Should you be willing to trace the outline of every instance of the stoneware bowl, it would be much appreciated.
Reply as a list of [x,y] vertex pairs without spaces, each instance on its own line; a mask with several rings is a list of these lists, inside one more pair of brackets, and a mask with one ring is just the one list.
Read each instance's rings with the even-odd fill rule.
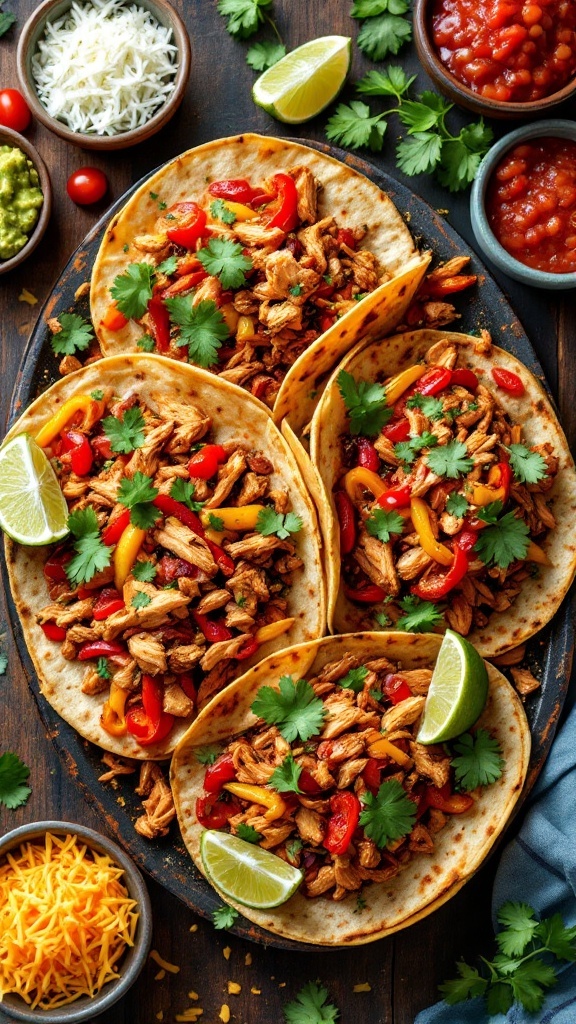
[[500,119],[521,119],[541,116],[565,101],[576,96],[576,77],[560,90],[539,100],[523,102],[508,102],[489,99],[479,95],[455,78],[442,63],[433,42],[431,28],[431,13],[433,0],[414,0],[414,38],[420,62],[438,89],[453,103],[484,116]]
[[0,259],[0,276],[21,264],[34,250],[40,241],[47,227],[51,212],[52,202],[52,190],[48,171],[41,157],[33,145],[22,135],[6,127],[0,125],[0,146],[6,145],[20,149],[30,159],[38,173],[40,186],[44,199],[35,227],[26,244],[13,256],[4,260]]
[[127,949],[120,963],[120,977],[104,986],[94,999],[87,996],[54,1010],[31,1010],[25,1002],[14,994],[6,995],[0,1005],[0,1017],[3,1011],[10,1019],[38,1024],[74,1024],[81,1021],[90,1021],[107,1010],[123,996],[135,982],[147,959],[152,937],[152,913],[148,893],[142,877],[135,865],[119,846],[103,835],[82,825],[59,821],[43,821],[26,824],[11,831],[0,839],[0,862],[10,850],[17,848],[24,842],[42,839],[48,831],[60,835],[75,834],[92,849],[107,855],[124,870],[124,883],[130,896],[137,901],[139,914],[134,946]]
[[531,139],[553,136],[576,141],[576,122],[558,119],[550,119],[527,125],[507,134],[491,148],[481,163],[471,191],[470,210],[472,226],[476,240],[481,250],[499,270],[516,280],[533,287],[552,290],[576,288],[576,272],[566,273],[552,273],[532,268],[515,259],[500,243],[492,231],[487,218],[485,202],[488,182],[497,165],[508,150],[520,142]]
[[178,66],[173,93],[154,115],[142,126],[115,135],[105,136],[75,132],[62,122],[50,116],[38,97],[31,69],[31,63],[48,21],[55,21],[71,7],[72,0],[43,0],[25,23],[20,36],[17,53],[17,68],[20,85],[34,116],[50,130],[63,139],[85,149],[102,150],[115,150],[130,147],[149,138],[166,125],[175,113],[183,99],[190,73],[190,42],[185,25],[168,0],[136,0],[138,6],[149,11],[160,24],[172,28],[173,40],[178,50]]

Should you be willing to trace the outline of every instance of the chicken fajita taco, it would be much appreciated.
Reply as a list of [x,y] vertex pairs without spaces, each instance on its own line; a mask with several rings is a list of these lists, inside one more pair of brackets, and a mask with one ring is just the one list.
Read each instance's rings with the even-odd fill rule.
[[294,387],[298,393],[297,409],[307,423],[314,408],[313,385],[306,384],[310,373],[325,375],[365,331],[385,333],[400,322],[430,262],[430,253],[419,255],[403,218],[380,187],[345,164],[298,143],[246,133],[212,142],[188,151],[158,171],[129,200],[108,226],[93,270],[91,288],[91,317],[104,355],[148,350],[207,368],[224,379],[239,385],[274,410],[277,422],[294,407]]
[[250,920],[286,938],[321,945],[349,945],[370,942],[415,922],[449,899],[478,868],[501,833],[521,793],[529,760],[530,734],[520,699],[499,671],[487,664],[488,697],[482,714],[471,730],[448,744],[424,746],[416,737],[442,638],[394,632],[331,637],[293,647],[268,658],[216,697],[197,719],[173,753],[171,780],[182,836],[198,869],[206,873],[200,850],[205,829],[223,830],[273,853],[302,872],[301,885],[288,901],[272,910],[254,909],[226,897]]
[[203,371],[155,356],[138,355],[106,358],[64,378],[37,399],[11,430],[8,438],[27,432],[49,457],[68,505],[68,537],[50,547],[25,547],[7,540],[7,562],[13,595],[44,697],[82,736],[113,752],[136,758],[166,758],[201,707],[220,689],[261,658],[295,640],[313,639],[324,631],[325,603],[318,528],[315,513],[292,455],[268,413],[254,398]]
[[313,419],[310,453],[326,486],[321,514],[327,547],[329,627],[336,632],[377,626],[429,632],[449,626],[471,640],[484,657],[496,656],[528,639],[550,620],[571,584],[576,567],[576,546],[571,527],[576,511],[576,474],[567,442],[543,387],[513,355],[492,345],[490,339],[437,331],[417,331],[356,347],[334,373]]

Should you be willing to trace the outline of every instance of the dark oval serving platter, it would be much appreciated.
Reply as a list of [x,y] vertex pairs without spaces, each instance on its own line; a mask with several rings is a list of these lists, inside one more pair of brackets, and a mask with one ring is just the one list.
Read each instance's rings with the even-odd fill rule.
[[[98,809],[118,841],[127,849],[138,865],[196,912],[208,918],[221,901],[191,862],[175,826],[167,838],[149,842],[134,830],[134,821],[141,812],[141,802],[124,777],[121,789],[97,782],[104,769],[101,750],[83,739],[57,715],[40,693],[38,681],[21,632],[19,620],[10,593],[4,561],[3,573],[12,625],[18,649],[45,726],[70,775],[80,787],[85,798]],[[44,307],[24,353],[10,411],[10,424],[32,400],[59,377],[56,357],[52,353],[46,319],[73,310],[89,318],[89,297],[75,298],[78,288],[87,281],[108,220],[150,175],[146,176],[113,205],[72,256]],[[525,701],[533,740],[529,780],[530,786],[539,773],[549,749],[568,686],[574,637],[568,599],[551,624],[529,643],[526,662],[541,681],[541,688]],[[476,256],[472,254],[471,270],[480,277],[480,288],[457,299],[461,316],[457,329],[474,334],[484,327],[498,340],[498,344],[512,352],[544,382],[544,374],[527,336],[502,292]],[[436,261],[444,261],[470,251],[459,235],[423,200],[382,171],[352,155],[320,143],[305,142],[310,146],[338,158],[371,179],[388,193],[406,219],[418,244],[433,249]],[[307,950],[307,945],[278,938],[239,917],[232,931],[245,938],[286,949]]]

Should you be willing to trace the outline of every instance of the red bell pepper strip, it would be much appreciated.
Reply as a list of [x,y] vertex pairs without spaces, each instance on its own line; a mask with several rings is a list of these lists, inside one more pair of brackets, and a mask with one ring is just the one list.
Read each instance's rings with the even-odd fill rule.
[[358,588],[353,588],[345,585],[345,596],[351,600],[363,603],[376,603],[382,601],[388,596],[386,591],[382,588],[375,584],[370,583],[362,585]]
[[204,531],[199,518],[196,513],[180,502],[168,495],[159,494],[152,502],[165,516],[173,516],[178,519],[185,525],[198,535],[203,537]]
[[53,555],[47,560],[44,566],[44,574],[47,580],[54,582],[63,582],[67,581],[67,575],[65,569],[66,564],[72,559],[72,552],[62,552]]
[[277,227],[287,233],[293,230],[299,222],[297,210],[297,203],[298,199],[296,187],[293,179],[287,174],[281,172],[274,175],[272,181],[279,198],[279,203],[272,216],[267,222],[266,227],[271,228]]
[[107,460],[113,458],[113,454],[110,440],[104,433],[93,438],[91,442],[92,449],[95,453],[96,457],[103,460]]
[[384,692],[388,699],[395,705],[412,696],[412,692],[406,682],[401,675],[394,674],[390,674],[386,676],[384,683]]
[[381,782],[381,775],[382,769],[386,766],[386,762],[380,759],[369,758],[362,772],[362,778],[368,788],[373,795],[377,795]]
[[476,283],[477,279],[476,275],[455,275],[450,277],[439,278],[435,280],[424,281],[421,289],[420,296],[428,298],[440,298],[446,295],[458,292]]
[[232,558],[217,544],[205,537],[206,542],[213,557],[224,575],[229,576],[234,573],[236,567]]
[[197,689],[190,673],[182,673],[177,678],[177,682],[183,690],[186,695],[192,702],[196,703],[197,699]]
[[340,228],[338,230],[336,238],[338,245],[345,245],[351,249],[356,249],[357,242],[351,230],[347,228]]
[[376,503],[386,509],[395,509],[409,507],[411,498],[411,489],[409,485],[405,485],[390,489],[384,492],[376,499]]
[[126,725],[128,730],[136,739],[140,746],[148,746],[161,741],[168,735],[174,723],[174,716],[163,711],[162,704],[163,687],[160,680],[144,673],[142,677],[142,703],[132,706],[126,714]]
[[340,529],[340,539],[341,553],[344,555],[350,553],[354,548],[356,541],[355,509],[351,500],[345,491],[339,490],[334,493],[334,500],[336,507]]
[[469,560],[467,551],[457,543],[453,546],[454,560],[447,573],[431,575],[410,588],[411,593],[423,600],[436,601],[446,596],[464,577],[468,570]]
[[215,444],[208,444],[192,455],[188,464],[188,471],[191,477],[196,477],[207,480],[216,474],[219,464],[225,461],[227,457],[225,449],[221,445]]
[[304,793],[308,795],[317,795],[321,792],[321,788],[318,784],[309,770],[305,768],[303,768],[298,780],[298,788]]
[[491,467],[488,478],[488,485],[504,489],[504,498],[502,499],[504,504],[508,501],[513,475],[511,467],[508,462],[499,462],[495,466]]
[[255,637],[248,638],[240,649],[235,653],[234,658],[240,661],[246,660],[256,653],[260,645],[259,644]]
[[218,757],[214,763],[207,768],[204,780],[204,789],[207,793],[216,794],[220,794],[225,784],[236,779],[237,773],[233,760],[232,754],[228,753],[224,753]]
[[222,623],[211,620],[205,615],[195,610],[191,613],[194,620],[202,632],[205,638],[211,643],[215,643],[231,639],[233,635],[231,631]]
[[253,197],[256,193],[247,180],[243,179],[227,179],[214,182],[208,187],[208,191],[211,195],[224,200],[227,200],[247,205],[251,203]]
[[114,587],[107,588],[105,587],[98,596],[93,606],[92,613],[94,619],[99,621],[107,618],[115,612],[125,609],[125,603],[120,593]]
[[478,531],[470,526],[466,525],[456,537],[456,542],[457,546],[468,554],[471,552],[478,539]]
[[78,660],[82,661],[102,657],[122,656],[127,654],[125,646],[117,641],[111,641],[98,640],[94,641],[88,641],[82,644],[77,655]]
[[325,333],[333,326],[337,319],[337,317],[335,314],[327,313],[322,313],[319,319],[319,328],[321,333]]
[[495,367],[490,371],[495,382],[500,388],[517,397],[524,395],[525,391],[524,385],[520,377],[515,373],[499,367]]
[[357,464],[372,471],[377,472],[380,466],[380,461],[377,450],[371,441],[364,437],[358,437],[357,442],[358,455],[357,458]]
[[451,791],[450,783],[446,783],[443,787],[439,788],[432,786],[427,787],[425,798],[428,806],[435,808],[449,814],[459,814],[467,811],[474,805],[474,799],[470,796],[463,794],[453,794]]
[[354,794],[348,791],[335,793],[330,799],[330,808],[332,814],[328,821],[327,832],[323,842],[325,848],[334,855],[342,855],[346,853],[358,824],[361,807],[360,802]]
[[452,375],[451,384],[461,386],[473,391],[477,389],[479,382],[475,373],[467,368],[461,367],[452,370]]
[[158,351],[165,352],[169,350],[170,344],[170,320],[168,311],[161,300],[158,296],[154,296],[148,301],[147,310],[149,316],[152,334]]
[[117,543],[126,528],[130,522],[130,509],[125,509],[104,529],[102,537],[103,543],[109,546]]
[[382,431],[382,435],[388,439],[392,443],[397,443],[408,439],[410,432],[410,425],[408,419],[402,418],[390,423],[385,426]]
[[63,641],[66,637],[66,629],[53,623],[45,623],[41,624],[41,628],[48,639],[55,641]]
[[62,434],[62,450],[64,456],[61,455],[62,461],[69,459],[72,471],[78,476],[85,476],[90,472],[93,462],[93,454],[92,449],[87,437],[79,431],[71,430]]
[[168,229],[166,233],[169,240],[185,248],[192,249],[205,232],[207,217],[205,212],[194,202],[183,202],[172,205],[168,212],[177,216],[177,225]]
[[196,816],[199,823],[202,827],[209,829],[218,829],[226,825],[230,817],[238,813],[241,808],[240,802],[234,798],[225,801],[209,794],[196,799]]
[[195,287],[208,276],[204,269],[199,269],[185,275],[179,276],[178,280],[160,292],[162,300],[188,291]]

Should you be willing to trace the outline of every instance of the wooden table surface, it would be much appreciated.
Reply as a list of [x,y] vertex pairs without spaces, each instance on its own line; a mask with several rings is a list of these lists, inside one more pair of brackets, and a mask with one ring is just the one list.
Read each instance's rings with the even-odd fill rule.
[[[282,1020],[282,1004],[293,998],[306,981],[320,978],[340,1010],[342,1024],[360,1019],[366,1024],[411,1024],[417,1012],[437,998],[437,985],[452,974],[456,958],[472,958],[488,946],[491,933],[489,914],[491,885],[497,858],[493,859],[462,892],[431,917],[392,938],[347,951],[293,953],[255,945],[214,929],[155,883],[149,883],[154,912],[153,948],[181,969],[156,981],[157,966],[150,961],[128,996],[98,1020],[105,1024],[151,1024],[172,1021],[190,1005],[202,1007],[204,1024],[218,1024],[223,1003],[229,1005],[233,1024],[265,1024]],[[212,0],[173,0],[188,26],[192,45],[192,73],[184,103],[169,126],[151,140],[133,149],[106,154],[84,152],[63,142],[36,124],[26,133],[42,154],[51,174],[55,201],[51,223],[42,244],[22,267],[0,279],[1,394],[2,428],[24,347],[40,308],[74,249],[111,202],[151,168],[195,144],[245,130],[323,140],[324,115],[301,127],[282,126],[252,104],[250,92],[254,74],[244,61],[247,44],[231,40]],[[32,795],[25,806],[13,812],[0,807],[0,835],[27,821],[52,818],[80,822],[104,832],[107,827],[86,802],[67,773],[43,727],[11,637],[5,606],[1,607],[0,644],[9,656],[8,671],[0,680],[0,752],[13,749],[31,768]],[[576,436],[576,338],[574,293],[536,293],[500,278],[537,351],[558,401],[564,426],[572,442]],[[274,11],[283,39],[291,49],[318,35],[338,33],[355,37],[359,25],[348,16],[352,0],[275,0]],[[441,210],[471,245],[467,194],[453,196],[424,176],[408,180],[394,171],[394,129],[389,130],[384,153],[368,157]],[[85,164],[103,168],[110,181],[110,193],[97,207],[77,208],[67,197],[65,185],[70,172]],[[26,18],[38,5],[37,0],[7,3],[17,13],[18,25],[0,41],[0,87],[16,86],[15,55],[18,33]],[[352,78],[357,80],[372,66],[354,45]],[[420,69],[410,46],[390,62],[406,64],[413,73]],[[18,300],[24,287],[37,296],[37,307]],[[227,981],[242,985],[240,995],[228,995]],[[354,985],[369,983],[371,991],[354,993]],[[425,75],[420,71],[417,88],[430,87]],[[493,125],[497,135],[516,125]],[[466,115],[454,114],[454,124],[465,123]],[[343,98],[353,97],[349,86]]]

